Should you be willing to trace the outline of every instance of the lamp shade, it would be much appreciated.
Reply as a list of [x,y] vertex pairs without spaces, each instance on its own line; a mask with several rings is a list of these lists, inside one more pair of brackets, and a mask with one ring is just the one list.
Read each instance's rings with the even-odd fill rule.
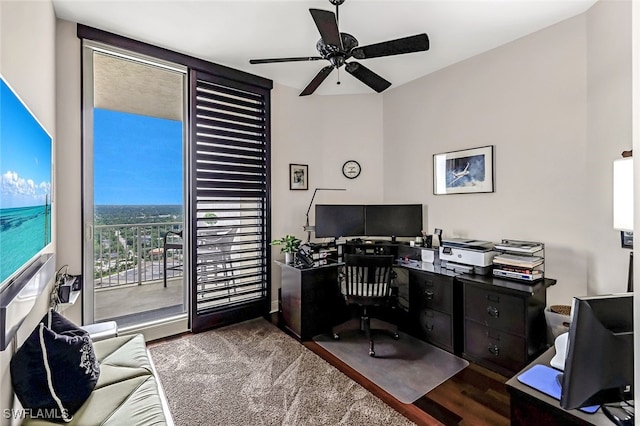
[[629,232],[633,231],[634,202],[633,181],[633,157],[615,160],[613,170],[613,211],[614,229]]

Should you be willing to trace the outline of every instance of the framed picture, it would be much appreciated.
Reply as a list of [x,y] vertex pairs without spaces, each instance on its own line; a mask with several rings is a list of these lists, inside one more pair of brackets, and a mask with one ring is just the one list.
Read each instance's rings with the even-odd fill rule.
[[290,190],[308,190],[308,165],[296,164],[290,164]]
[[447,194],[478,193],[494,192],[493,153],[493,145],[433,155],[433,192],[437,195]]
[[624,248],[633,249],[633,232],[621,231],[620,230],[621,238],[621,247]]

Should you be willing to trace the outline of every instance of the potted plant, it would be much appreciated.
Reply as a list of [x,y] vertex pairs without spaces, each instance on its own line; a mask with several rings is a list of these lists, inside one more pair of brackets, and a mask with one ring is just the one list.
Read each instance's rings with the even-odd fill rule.
[[293,263],[293,256],[297,251],[302,241],[296,237],[292,235],[286,235],[280,239],[276,239],[270,242],[270,245],[274,246],[278,245],[282,246],[280,250],[281,252],[285,253],[285,261],[288,265]]

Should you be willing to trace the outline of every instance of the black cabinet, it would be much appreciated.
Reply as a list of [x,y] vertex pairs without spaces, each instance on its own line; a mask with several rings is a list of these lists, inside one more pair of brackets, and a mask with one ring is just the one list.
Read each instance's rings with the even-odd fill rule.
[[450,352],[459,353],[459,344],[461,333],[459,325],[456,301],[459,299],[457,290],[458,286],[453,276],[442,275],[437,273],[414,270],[409,270],[409,309],[411,320],[413,324],[413,334],[422,339]]
[[523,368],[535,357],[547,348],[546,333],[546,325],[544,311],[546,304],[546,289],[551,285],[555,284],[555,280],[546,279],[533,283],[522,284],[490,277],[463,275],[456,278],[462,284],[463,290],[464,341],[463,350],[463,357],[509,377]]
[[280,294],[281,312],[281,318],[284,326],[301,340],[310,340],[316,335],[330,332],[333,326],[343,321],[346,317],[346,310],[344,301],[341,296],[338,284],[338,264],[302,269],[278,262],[281,268],[281,290]]

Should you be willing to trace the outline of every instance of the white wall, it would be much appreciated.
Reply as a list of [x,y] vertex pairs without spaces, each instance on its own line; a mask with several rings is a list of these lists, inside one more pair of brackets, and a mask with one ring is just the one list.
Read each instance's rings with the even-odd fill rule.
[[[619,234],[611,228],[611,169],[613,159],[630,146],[630,26],[628,2],[602,1],[588,12],[385,93],[384,98],[384,201],[413,195],[428,208],[427,229],[443,228],[445,237],[468,237],[492,241],[508,238],[541,241],[546,244],[546,274],[559,282],[548,291],[548,304],[570,304],[572,296],[625,290],[628,252],[620,248]],[[432,154],[486,145],[495,145],[495,193],[433,196]],[[597,61],[607,48],[606,65]],[[615,135],[614,140],[601,135]]]
[[[69,265],[68,273],[76,275],[82,273],[82,255],[81,196],[82,192],[81,181],[81,116],[79,112],[81,108],[81,44],[76,35],[76,24],[71,22],[58,19],[56,27],[56,83],[57,87],[56,108],[60,113],[57,118],[58,137],[57,152],[56,182],[58,187],[57,202],[59,211],[57,226],[60,238],[57,250],[57,264],[62,265]],[[65,312],[65,316],[78,325],[82,323],[82,304],[78,302]]]
[[[272,231],[275,239],[283,233],[295,234],[300,237],[307,236],[301,229],[305,222],[305,215],[315,187],[345,188],[346,191],[323,191],[317,193],[314,203],[365,203],[381,201],[383,180],[382,167],[383,163],[382,152],[382,98],[374,95],[320,96],[298,97],[298,91],[275,83],[272,93],[272,156],[271,160],[272,174]],[[289,163],[309,164],[309,191],[289,190]],[[355,159],[362,165],[362,174],[357,178],[352,180],[344,177],[341,172],[344,161]],[[311,224],[314,219],[312,207]]]
[[588,203],[590,243],[593,248],[591,255],[594,261],[588,263],[588,294],[598,294],[625,290],[626,274],[628,270],[629,250],[620,249],[620,232],[612,231],[613,215],[612,187],[613,161],[621,157],[621,151],[632,149],[631,130],[632,117],[631,110],[631,1],[601,0],[587,11],[587,171]]
[[[640,152],[640,4],[634,1],[632,4],[632,129],[633,147],[636,152]],[[635,190],[634,199],[634,223],[640,223],[640,196],[636,195],[640,193],[640,163],[634,161],[634,186]],[[634,351],[635,355],[634,360],[634,383],[640,383],[640,358],[637,354],[640,354],[640,339],[634,339]],[[634,329],[638,330],[640,326],[640,298],[634,297]],[[640,269],[638,266],[640,262],[636,256],[634,268],[634,283],[640,283]],[[640,400],[640,387],[635,386],[634,400]]]
[[[0,72],[36,116],[52,137],[54,148],[53,161],[56,161],[55,148],[57,144],[56,132],[55,85],[55,17],[53,7],[49,2],[29,1],[0,1]],[[0,353],[0,425],[10,424],[4,417],[4,410],[12,407],[13,399],[9,369],[9,364],[13,349],[11,344],[6,350]],[[20,345],[35,327],[47,310],[50,287],[39,299],[33,311],[26,319],[15,338],[16,346]],[[55,249],[57,231],[54,225],[52,232],[52,250]],[[56,224],[56,209],[59,204],[55,199],[52,220]]]

